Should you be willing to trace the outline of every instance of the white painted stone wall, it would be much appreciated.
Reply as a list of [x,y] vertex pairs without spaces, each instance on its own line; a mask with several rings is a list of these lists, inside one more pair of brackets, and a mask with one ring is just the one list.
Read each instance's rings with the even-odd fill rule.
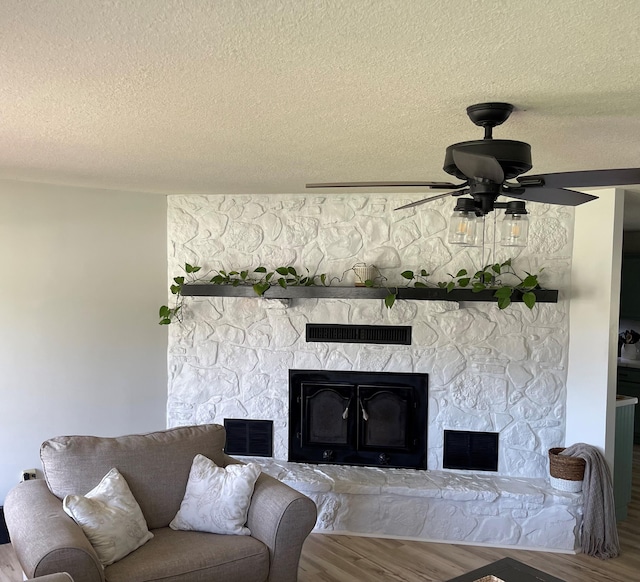
[[[443,429],[494,431],[500,432],[499,475],[540,478],[547,475],[547,449],[563,443],[565,427],[566,376],[568,345],[568,295],[573,223],[573,209],[531,203],[529,246],[524,249],[497,249],[497,261],[514,256],[516,268],[534,272],[543,266],[542,285],[561,290],[559,304],[538,304],[532,312],[521,303],[500,311],[494,303],[465,303],[400,301],[389,311],[379,300],[294,300],[289,307],[255,298],[187,298],[183,323],[170,325],[168,412],[168,426],[223,421],[224,417],[274,420],[274,458],[287,459],[288,373],[289,368],[333,369],[429,373],[428,469],[442,469]],[[358,261],[377,265],[392,284],[404,285],[401,271],[427,269],[435,282],[462,268],[475,269],[483,263],[479,249],[447,245],[446,236],[453,200],[434,202],[416,209],[393,212],[402,203],[420,199],[422,195],[287,195],[257,196],[168,196],[169,276],[178,275],[184,262],[203,266],[202,271],[252,269],[260,265],[270,268],[289,264],[339,278]],[[412,324],[414,341],[410,347],[304,342],[305,323]],[[492,239],[494,217],[490,215],[485,229],[487,238]],[[353,274],[348,272],[342,284],[353,284]]]

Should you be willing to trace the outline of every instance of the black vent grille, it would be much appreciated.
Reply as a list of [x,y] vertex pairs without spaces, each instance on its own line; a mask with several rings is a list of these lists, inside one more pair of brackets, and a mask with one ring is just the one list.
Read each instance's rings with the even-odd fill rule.
[[273,431],[273,421],[265,420],[224,419],[224,424],[226,431],[226,438],[225,453],[232,455],[239,455],[268,457],[272,457]]
[[498,433],[444,430],[444,439],[443,469],[454,469],[492,471],[498,471]]
[[0,544],[6,544],[10,542],[9,536],[4,516],[3,506],[0,506]]
[[387,326],[365,325],[319,324],[307,323],[306,328],[306,342],[313,342],[365,343],[373,344],[404,345],[411,345],[411,326]]

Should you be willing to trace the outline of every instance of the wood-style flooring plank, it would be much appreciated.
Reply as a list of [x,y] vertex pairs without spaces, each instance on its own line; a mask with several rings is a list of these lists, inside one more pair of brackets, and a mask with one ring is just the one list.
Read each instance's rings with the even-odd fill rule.
[[0,582],[22,582],[22,572],[14,552],[10,544],[2,544],[0,547]]

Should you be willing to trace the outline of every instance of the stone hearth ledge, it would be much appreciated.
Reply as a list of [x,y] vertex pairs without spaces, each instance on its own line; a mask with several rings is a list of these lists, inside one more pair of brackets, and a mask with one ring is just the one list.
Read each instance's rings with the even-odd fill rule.
[[554,490],[546,479],[538,478],[505,477],[478,473],[305,464],[254,457],[239,457],[245,461],[252,461],[261,465],[263,471],[310,497],[318,505],[318,519],[313,532],[400,538],[427,541],[573,553],[579,549],[579,533],[582,520],[582,494]]

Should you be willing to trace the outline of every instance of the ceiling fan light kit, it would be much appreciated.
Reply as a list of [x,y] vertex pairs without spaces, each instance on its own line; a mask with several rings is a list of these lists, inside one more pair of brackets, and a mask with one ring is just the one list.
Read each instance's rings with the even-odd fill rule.
[[448,242],[451,244],[467,246],[477,246],[478,233],[483,227],[483,220],[476,216],[474,200],[470,198],[458,198],[453,212],[450,221],[448,236]]
[[529,222],[527,216],[527,212],[524,201],[511,201],[506,204],[505,216],[501,226],[501,245],[507,247],[523,247],[527,245],[528,236]]

